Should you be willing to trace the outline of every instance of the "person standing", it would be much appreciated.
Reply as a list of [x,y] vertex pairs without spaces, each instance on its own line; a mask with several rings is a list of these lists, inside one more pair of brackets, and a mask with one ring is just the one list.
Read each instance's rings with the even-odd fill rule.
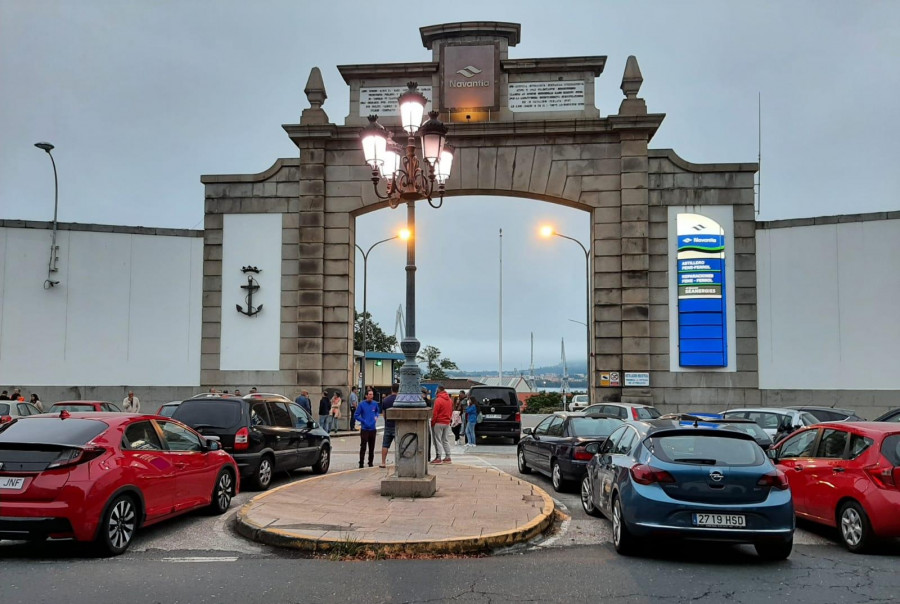
[[300,395],[294,401],[301,407],[306,410],[306,412],[312,417],[311,406],[311,402],[308,396],[308,391],[304,389],[300,391]]
[[455,445],[459,445],[462,426],[461,409],[462,409],[463,401],[462,397],[454,402],[450,425],[454,436]]
[[338,420],[342,418],[341,412],[342,398],[339,391],[335,391],[332,397],[330,405],[330,410],[329,412],[331,417],[330,426],[330,432],[334,432],[337,428]]
[[449,441],[450,425],[452,417],[452,400],[443,385],[439,385],[437,391],[431,420],[431,424],[436,452],[436,456],[432,461],[433,464],[447,464],[452,463],[450,454]]
[[358,386],[352,386],[349,399],[350,415],[350,430],[355,430],[356,426],[355,413],[359,403],[358,390]]
[[327,392],[323,392],[322,398],[320,399],[318,411],[320,427],[327,432],[330,433],[330,412],[331,406],[329,397]]
[[239,389],[235,389],[234,396],[238,398],[242,397],[241,391]]
[[477,402],[475,396],[470,396],[468,400],[468,405],[466,408],[466,439],[467,441],[466,446],[476,447],[475,427],[477,422],[478,410]]
[[0,400],[10,400],[7,390],[3,390],[1,394],[0,392]]
[[39,397],[36,393],[32,393],[31,396],[30,401],[39,411],[43,413],[44,409],[42,403],[39,399]]
[[389,450],[396,436],[396,426],[395,421],[387,419],[387,411],[392,408],[399,389],[399,384],[393,383],[391,386],[391,394],[383,399],[381,403],[381,411],[384,416],[384,428],[381,453],[381,461],[380,468],[386,468],[386,462]]
[[140,403],[139,398],[135,396],[133,391],[129,391],[127,396],[123,399],[122,404],[124,411],[130,413],[140,413]]
[[363,468],[366,451],[368,447],[368,466],[373,467],[376,432],[376,423],[379,416],[379,406],[374,400],[374,392],[371,388],[366,391],[365,399],[359,403],[356,413],[356,420],[360,422],[361,427],[360,432],[360,440],[359,469]]

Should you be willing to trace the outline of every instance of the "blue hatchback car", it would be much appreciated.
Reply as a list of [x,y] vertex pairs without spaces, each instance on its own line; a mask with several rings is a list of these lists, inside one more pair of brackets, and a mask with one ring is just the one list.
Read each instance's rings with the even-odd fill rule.
[[614,547],[621,554],[633,553],[642,540],[654,536],[753,544],[761,557],[775,560],[786,559],[791,553],[795,526],[792,497],[786,478],[771,462],[749,434],[727,427],[710,428],[695,424],[681,425],[678,420],[659,420],[627,423],[618,429],[601,445],[588,465],[581,487],[581,501],[586,513],[596,516],[602,514],[612,521]]

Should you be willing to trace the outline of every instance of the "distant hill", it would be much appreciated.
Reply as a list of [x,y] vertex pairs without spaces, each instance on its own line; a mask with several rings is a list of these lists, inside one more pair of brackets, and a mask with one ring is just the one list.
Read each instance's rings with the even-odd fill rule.
[[[466,369],[446,372],[452,377],[471,376],[488,376],[497,374],[497,367],[489,369]],[[567,368],[570,375],[579,373],[583,374],[586,373],[587,367],[584,361],[572,361],[567,363]],[[549,366],[535,367],[534,374],[538,375],[551,373],[556,374],[562,374],[563,370],[562,363],[554,366]],[[528,376],[530,372],[529,368],[513,367],[508,368],[504,367],[504,375],[521,375]]]

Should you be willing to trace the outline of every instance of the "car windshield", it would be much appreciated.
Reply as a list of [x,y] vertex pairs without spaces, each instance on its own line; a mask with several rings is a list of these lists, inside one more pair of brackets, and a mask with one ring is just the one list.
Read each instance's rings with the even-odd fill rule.
[[172,417],[175,411],[178,407],[178,405],[163,405],[158,412],[158,416],[159,415],[167,417]]
[[728,466],[750,466],[762,464],[765,459],[760,448],[754,440],[697,433],[681,435],[663,435],[651,438],[651,449],[654,455],[664,461],[676,463]]
[[638,419],[644,420],[649,419],[654,419],[659,418],[661,414],[656,408],[652,407],[635,407],[638,417]]
[[804,426],[810,426],[821,422],[815,417],[815,416],[807,412],[803,412],[799,415]]
[[748,434],[759,440],[767,440],[771,442],[771,439],[768,435],[759,425],[754,422],[733,422],[723,421],[721,423],[735,429]]
[[570,427],[575,436],[582,437],[604,437],[609,435],[617,428],[622,425],[622,421],[615,419],[607,418],[575,417],[570,419]]
[[216,399],[211,400],[193,399],[184,402],[175,408],[171,416],[192,427],[230,428],[235,426],[240,422],[242,402],[236,401]]
[[76,446],[82,446],[89,442],[109,427],[102,421],[72,418],[62,419],[55,417],[33,417],[6,424],[0,430],[0,443],[58,444]]
[[479,388],[473,387],[470,392],[481,404],[489,404],[509,406],[517,406],[517,400],[513,391],[508,389],[494,388]]
[[90,404],[70,403],[66,403],[64,404],[54,404],[52,407],[53,410],[60,410],[64,409],[68,411],[81,412],[92,412],[96,410],[94,405]]

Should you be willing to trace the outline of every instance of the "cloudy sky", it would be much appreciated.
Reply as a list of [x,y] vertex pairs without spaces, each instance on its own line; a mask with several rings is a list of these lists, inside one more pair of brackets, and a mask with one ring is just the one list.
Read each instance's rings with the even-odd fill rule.
[[[415,10],[399,10],[400,5],[331,0],[327,2],[198,0],[164,1],[82,0],[78,1],[0,0],[0,218],[51,220],[54,182],[48,160],[32,143],[45,140],[54,143],[60,182],[60,221],[200,229],[203,216],[201,174],[256,173],[297,152],[280,125],[297,122],[307,103],[302,90],[313,65],[321,68],[329,98],[324,107],[333,122],[341,123],[348,112],[348,91],[335,66],[343,64],[429,61],[418,27],[467,19],[521,22],[523,42],[510,50],[510,58],[605,55],[609,61],[597,84],[597,104],[603,114],[615,113],[622,97],[619,86],[627,55],[637,56],[645,79],[641,91],[650,111],[668,114],[651,147],[672,148],[692,163],[757,161],[757,97],[762,97],[762,220],[898,209],[900,127],[895,116],[900,96],[900,2],[554,2],[540,1],[420,3]],[[423,206],[419,212],[417,336],[468,370],[498,367],[500,246],[499,229],[503,228],[503,370],[528,368],[530,333],[535,335],[535,365],[558,363],[564,337],[568,360],[585,358],[585,306],[584,255],[575,242],[539,239],[537,226],[551,222],[561,232],[588,243],[588,214],[534,200],[465,197],[448,199],[439,211]],[[403,301],[404,252],[392,241],[373,250],[369,263],[369,309],[386,332],[393,334],[396,310]],[[386,209],[358,219],[358,243],[365,248],[401,227],[406,213]],[[362,308],[361,274],[356,305]]]

